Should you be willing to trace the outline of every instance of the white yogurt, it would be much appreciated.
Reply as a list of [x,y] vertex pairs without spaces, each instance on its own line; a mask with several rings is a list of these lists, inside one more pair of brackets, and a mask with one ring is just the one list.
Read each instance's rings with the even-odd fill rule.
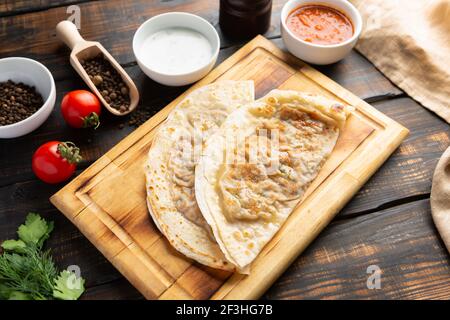
[[194,30],[187,28],[174,27],[161,30],[149,36],[143,43],[140,50],[140,57],[147,66],[158,72],[166,74],[181,74],[191,72],[207,64],[210,60],[213,54],[213,49],[211,44],[205,36]]

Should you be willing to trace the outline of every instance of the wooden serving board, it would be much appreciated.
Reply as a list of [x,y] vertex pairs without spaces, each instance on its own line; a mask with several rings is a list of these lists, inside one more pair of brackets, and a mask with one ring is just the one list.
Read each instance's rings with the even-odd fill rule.
[[[81,231],[130,282],[148,299],[255,299],[262,295],[289,265],[312,241],[396,148],[408,133],[408,130],[378,111],[319,72],[278,48],[262,36],[258,36],[215,69],[206,77],[162,110],[118,144],[71,182],[50,198],[51,202],[71,220]],[[151,142],[159,124],[166,118],[172,108],[194,89],[222,79],[245,80],[254,79],[257,99],[275,88],[300,90],[319,93],[356,107],[340,137],[334,151],[309,189],[305,198],[294,211],[281,229],[264,249],[252,265],[251,274],[247,276],[212,269],[193,262],[175,251],[158,231],[147,212],[146,201],[145,178],[143,168]]]

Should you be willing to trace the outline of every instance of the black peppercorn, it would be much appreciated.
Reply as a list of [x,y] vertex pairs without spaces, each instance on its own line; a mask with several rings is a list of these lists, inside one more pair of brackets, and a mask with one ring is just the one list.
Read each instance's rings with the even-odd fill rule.
[[38,93],[34,87],[21,83],[16,83],[10,80],[0,83],[0,126],[12,124],[24,120],[41,108],[44,102],[42,96]]
[[83,67],[89,76],[89,77],[101,94],[106,102],[112,107],[123,113],[129,110],[130,104],[129,90],[124,83],[120,75],[107,59],[104,58],[102,54],[94,58],[81,61]]

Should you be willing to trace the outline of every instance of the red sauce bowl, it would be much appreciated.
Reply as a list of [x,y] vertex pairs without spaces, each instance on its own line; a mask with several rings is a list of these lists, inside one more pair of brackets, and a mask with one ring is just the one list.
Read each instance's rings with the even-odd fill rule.
[[[309,63],[322,65],[334,63],[342,59],[352,50],[358,39],[362,29],[362,19],[358,10],[349,2],[345,0],[323,0],[319,1],[303,0],[290,0],[284,6],[281,13],[281,31],[283,40],[288,50],[297,57]],[[306,16],[305,20],[301,21],[296,18],[304,18],[298,15],[293,19],[292,15],[302,8],[301,13],[309,6],[319,6],[324,8],[322,17],[316,17],[314,11],[312,16]],[[332,25],[334,22],[340,33],[336,33]],[[325,18],[324,22],[320,23],[318,18]],[[342,23],[346,27],[339,27]]]

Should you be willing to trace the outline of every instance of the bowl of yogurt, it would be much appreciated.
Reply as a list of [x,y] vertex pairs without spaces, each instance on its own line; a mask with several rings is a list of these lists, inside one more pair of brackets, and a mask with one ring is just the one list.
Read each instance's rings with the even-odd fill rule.
[[154,16],[142,24],[135,33],[133,40],[133,51],[139,66],[145,74],[155,81],[168,86],[180,86],[193,83],[204,77],[213,67],[216,61],[220,47],[220,40],[216,30],[208,21],[196,15],[182,12],[171,12]]

